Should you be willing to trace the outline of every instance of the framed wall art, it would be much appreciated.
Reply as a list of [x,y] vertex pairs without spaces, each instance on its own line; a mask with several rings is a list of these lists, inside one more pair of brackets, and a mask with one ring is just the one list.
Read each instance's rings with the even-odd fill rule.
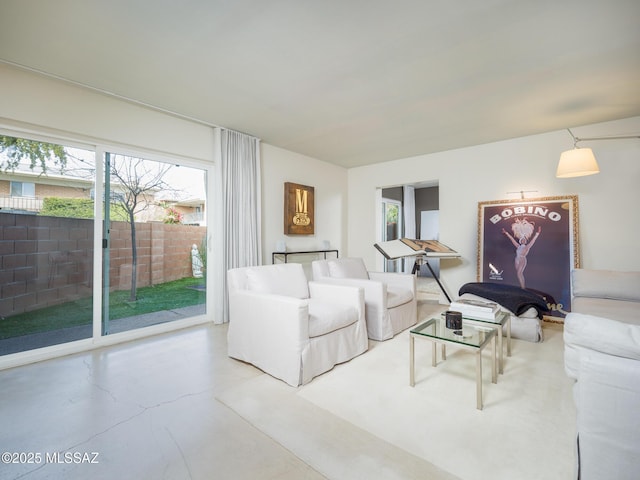
[[478,281],[513,285],[547,294],[552,319],[561,320],[571,309],[571,269],[579,267],[578,228],[578,196],[563,196],[531,199],[478,202]]
[[285,182],[284,187],[284,234],[289,235],[310,235],[314,234],[314,187],[289,182]]

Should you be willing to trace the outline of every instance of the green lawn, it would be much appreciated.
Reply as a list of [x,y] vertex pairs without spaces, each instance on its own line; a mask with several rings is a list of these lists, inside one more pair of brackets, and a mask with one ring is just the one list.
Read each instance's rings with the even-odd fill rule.
[[[129,301],[130,290],[111,292],[110,297],[109,316],[110,320],[143,314],[201,304],[205,303],[205,291],[192,288],[203,285],[203,279],[185,278],[180,280],[148,287],[142,287],[137,290],[137,300],[133,302]],[[82,325],[86,325],[92,322],[93,306],[92,297],[1,319],[0,320],[0,339]]]

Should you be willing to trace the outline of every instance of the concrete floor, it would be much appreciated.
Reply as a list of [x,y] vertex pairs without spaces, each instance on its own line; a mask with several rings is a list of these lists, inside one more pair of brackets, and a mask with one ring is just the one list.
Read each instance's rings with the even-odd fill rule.
[[[275,382],[283,399],[288,418],[296,428],[296,434],[309,439],[311,455],[303,460],[266,435],[217,399],[219,395],[263,374],[256,368],[228,358],[226,352],[226,325],[206,325],[12,369],[0,372],[0,453],[4,452],[0,466],[0,479],[235,479],[422,478],[453,479],[423,460],[413,456],[298,398],[294,388]],[[350,459],[367,458],[357,469],[349,467]]]

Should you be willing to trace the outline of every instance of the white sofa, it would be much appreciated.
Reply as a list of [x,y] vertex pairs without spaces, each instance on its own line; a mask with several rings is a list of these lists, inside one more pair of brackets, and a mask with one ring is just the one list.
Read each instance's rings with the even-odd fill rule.
[[312,262],[312,269],[314,281],[339,285],[347,285],[361,287],[364,291],[366,319],[368,337],[373,340],[380,341],[389,339],[409,327],[417,323],[417,309],[416,280],[414,275],[388,272],[368,272],[362,258],[340,258],[328,260],[320,260]]
[[314,377],[331,369],[337,364],[348,361],[366,351],[368,347],[364,309],[364,298],[362,290],[356,287],[338,286],[308,282],[301,264],[292,263],[231,269],[227,272],[229,299],[228,356],[250,363],[292,386],[308,383]]
[[623,272],[577,269],[572,272],[572,312],[566,316],[564,326],[565,358],[565,372],[575,380],[574,395],[577,412],[577,442],[576,477],[582,480],[603,479],[629,480],[640,478],[640,272]]

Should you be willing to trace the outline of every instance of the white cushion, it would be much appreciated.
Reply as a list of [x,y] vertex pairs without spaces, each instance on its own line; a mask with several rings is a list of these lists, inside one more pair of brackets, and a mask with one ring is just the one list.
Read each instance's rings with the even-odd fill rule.
[[387,285],[387,308],[393,308],[397,306],[402,305],[409,302],[413,300],[413,292],[409,289],[397,287],[398,286]]
[[572,273],[573,296],[616,299],[623,300],[640,301],[640,272],[628,272],[601,270],[575,269]]
[[[538,313],[536,309],[531,307],[517,317],[514,313],[500,305],[501,310],[510,314],[511,318],[511,337],[532,342],[539,342],[543,340],[543,330],[541,325],[541,321],[538,317]],[[465,299],[471,299],[487,301],[487,299],[473,294],[465,293],[459,297]],[[506,332],[506,323],[503,330]]]
[[355,323],[359,318],[358,312],[356,308],[348,308],[343,305],[339,305],[317,300],[313,298],[309,300],[309,319],[308,330],[310,338],[316,337],[327,334]]
[[[518,317],[523,318],[538,318],[538,311],[533,307],[531,307],[519,315],[518,316]],[[509,311],[503,307],[502,306],[502,310],[507,311]]]
[[274,294],[304,299],[309,297],[308,283],[301,264],[279,264],[274,265],[251,268],[247,270],[248,289],[259,293]]
[[[564,322],[564,337],[565,347],[577,346],[598,351],[616,356],[640,360],[640,326],[625,323],[606,318],[572,312],[567,315]],[[577,369],[577,365],[570,365],[571,368]],[[565,358],[565,367],[567,362]]]
[[[501,310],[507,312],[511,314],[515,317],[524,318],[538,318],[538,311],[533,307],[531,307],[519,315],[516,316],[514,312],[512,312],[503,306],[499,305]],[[465,299],[485,301],[490,301],[483,297],[473,294],[465,293],[458,298]]]
[[616,300],[607,298],[581,297],[574,297],[571,309],[573,313],[580,313],[607,318],[631,324],[640,324],[640,303],[633,301]]
[[330,276],[336,278],[370,279],[369,278],[366,268],[362,259],[356,258],[346,258],[344,259],[332,260],[328,262]]

